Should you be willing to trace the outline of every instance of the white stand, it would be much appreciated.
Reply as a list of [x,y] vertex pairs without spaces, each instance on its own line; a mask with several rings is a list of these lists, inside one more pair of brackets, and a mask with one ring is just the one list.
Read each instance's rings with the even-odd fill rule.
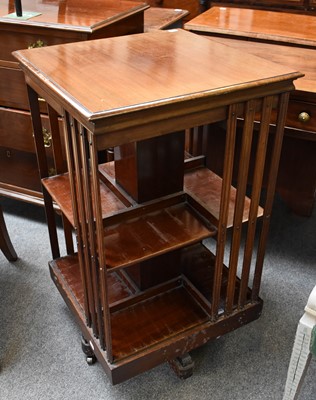
[[304,314],[300,320],[298,325],[289,367],[283,400],[294,400],[298,398],[298,393],[303,381],[304,376],[311,359],[313,352],[315,355],[315,346],[314,339],[311,344],[311,338],[315,339],[316,329],[316,285],[310,295],[306,306]]

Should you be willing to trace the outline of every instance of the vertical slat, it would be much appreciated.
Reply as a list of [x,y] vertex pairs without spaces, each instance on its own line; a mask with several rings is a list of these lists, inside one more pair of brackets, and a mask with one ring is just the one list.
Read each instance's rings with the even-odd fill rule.
[[[32,121],[34,133],[34,137],[38,164],[40,176],[41,179],[48,177],[48,166],[46,156],[46,152],[44,144],[42,129],[42,125],[40,115],[40,111],[38,97],[37,93],[29,86],[27,84],[27,88],[30,105]],[[43,198],[44,200],[46,217],[48,225],[48,227],[52,256],[54,259],[60,257],[60,253],[57,233],[55,217],[55,212],[53,206],[53,202],[51,197],[44,186],[42,185]]]
[[244,206],[248,177],[249,166],[252,144],[254,121],[256,106],[256,100],[250,100],[245,104],[244,117],[244,121],[242,137],[241,151],[239,161],[235,203],[234,216],[232,231],[232,239],[229,263],[228,279],[225,312],[226,314],[230,314],[233,309],[234,300],[236,289],[236,279],[242,231],[242,225],[244,210]]
[[262,113],[258,141],[255,158],[255,162],[251,196],[251,203],[250,207],[244,253],[239,295],[238,306],[240,308],[244,307],[247,295],[248,285],[253,251],[255,238],[258,209],[260,200],[265,162],[268,141],[270,121],[273,103],[273,96],[268,97],[264,98],[262,106]]
[[98,337],[98,327],[95,303],[95,296],[93,284],[93,280],[91,274],[91,268],[92,270],[89,243],[89,239],[87,227],[87,220],[86,207],[84,195],[84,184],[82,174],[82,169],[86,168],[81,158],[80,147],[80,142],[77,121],[70,116],[70,126],[71,130],[74,161],[76,181],[76,195],[78,206],[79,223],[81,227],[83,251],[83,261],[86,268],[86,276],[88,288],[89,303],[93,333]]
[[267,189],[266,194],[266,199],[264,207],[264,211],[261,235],[260,235],[257,258],[252,289],[252,300],[255,301],[258,299],[259,290],[261,282],[263,263],[266,245],[270,222],[271,213],[272,209],[279,163],[281,153],[285,122],[289,98],[289,92],[281,94],[279,97],[278,112],[277,124],[272,155],[269,172]]
[[[59,125],[59,115],[48,103],[47,107],[50,125],[50,130],[52,138],[52,146],[54,161],[56,172],[58,174],[65,172],[65,168],[63,155],[62,148],[62,144]],[[64,232],[67,254],[74,254],[74,249],[72,235],[72,227],[69,221],[65,217],[62,213],[62,220]]]
[[90,288],[87,275],[89,274],[88,266],[84,263],[83,248],[82,235],[78,209],[78,205],[76,193],[76,179],[75,175],[74,152],[72,144],[71,131],[71,127],[70,116],[66,111],[65,116],[64,130],[65,136],[65,146],[66,150],[70,184],[70,191],[72,203],[72,207],[78,251],[78,256],[80,271],[84,293],[84,307],[87,324],[89,326],[91,326],[91,315],[90,296],[91,298]]
[[87,156],[88,146],[86,131],[84,127],[79,124],[80,142],[80,150],[82,162],[83,193],[84,197],[86,212],[88,234],[88,238],[90,258],[90,262],[91,270],[90,270],[93,288],[95,309],[97,314],[97,331],[101,342],[103,342],[102,315],[99,292],[100,291],[98,267],[97,260],[97,254],[95,232],[95,220],[93,210],[90,176],[89,160]]
[[226,139],[224,161],[224,166],[220,208],[218,229],[216,251],[216,256],[214,276],[212,296],[211,315],[212,320],[216,319],[218,315],[218,310],[220,301],[220,297],[222,278],[224,253],[226,240],[228,214],[230,194],[233,169],[236,136],[237,116],[237,104],[229,106],[228,113]]
[[91,174],[92,182],[92,192],[94,196],[94,208],[96,224],[96,234],[97,240],[98,256],[101,290],[101,305],[103,312],[104,334],[105,343],[100,341],[102,349],[106,348],[108,361],[113,362],[112,340],[110,315],[108,297],[107,271],[106,268],[106,258],[104,242],[104,231],[101,205],[100,186],[98,177],[99,175],[98,171],[97,146],[95,137],[91,135],[89,139],[90,149]]

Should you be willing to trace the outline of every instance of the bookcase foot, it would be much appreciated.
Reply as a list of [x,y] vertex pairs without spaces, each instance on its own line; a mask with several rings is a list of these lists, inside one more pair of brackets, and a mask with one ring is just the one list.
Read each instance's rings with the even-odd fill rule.
[[181,356],[169,361],[170,366],[174,371],[180,379],[186,379],[193,375],[194,363],[189,353],[185,353],[185,354]]
[[81,343],[83,353],[86,355],[86,360],[88,364],[89,365],[93,365],[97,360],[97,359],[88,341],[82,336]]

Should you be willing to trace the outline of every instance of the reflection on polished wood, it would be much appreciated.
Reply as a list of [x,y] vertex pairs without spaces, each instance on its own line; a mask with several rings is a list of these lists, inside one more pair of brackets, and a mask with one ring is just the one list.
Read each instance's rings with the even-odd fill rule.
[[[140,9],[148,7],[145,2],[139,2],[130,0],[126,1],[104,0],[95,0],[91,3],[84,0],[55,0],[49,1],[35,0],[23,0],[23,10],[35,12],[41,14],[28,20],[26,24],[41,27],[63,29],[67,26],[73,30],[91,32],[105,26],[117,21],[122,20],[127,16],[139,12]],[[18,18],[14,19],[10,19],[6,17],[8,13],[8,8],[12,13],[15,9],[8,7],[9,1],[2,1],[0,5],[0,22],[10,24],[17,24]]]
[[213,7],[199,15],[185,24],[185,29],[195,31],[234,36],[238,37],[251,38],[258,40],[267,40],[275,42],[283,42],[316,47],[315,16],[309,15],[282,13],[274,11],[269,11],[257,10],[233,7]]

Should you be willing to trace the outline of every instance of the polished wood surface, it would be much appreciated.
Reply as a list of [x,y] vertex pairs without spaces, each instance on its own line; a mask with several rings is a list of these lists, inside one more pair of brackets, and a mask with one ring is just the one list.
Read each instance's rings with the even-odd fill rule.
[[[247,54],[256,55],[263,59],[290,66],[304,73],[304,77],[297,82],[295,91],[291,94],[286,121],[285,136],[280,163],[278,181],[276,189],[289,208],[296,213],[303,216],[310,216],[314,207],[316,192],[316,160],[314,156],[316,149],[316,120],[315,116],[316,104],[316,60],[315,49],[308,46],[316,36],[313,29],[315,16],[293,15],[288,13],[229,8],[220,8],[214,7],[184,26],[188,29],[203,35],[213,42],[221,43],[227,46],[227,52],[233,48],[242,50]],[[212,145],[209,149],[208,164],[217,174],[221,174],[221,159],[223,155],[223,146],[224,140],[218,130],[214,129],[212,135]],[[215,153],[213,150],[216,141],[219,150]],[[202,150],[197,151],[193,149],[193,154],[200,154]],[[249,13],[252,18],[248,21]],[[302,37],[307,38],[302,41]]]
[[257,10],[233,7],[211,7],[211,8],[185,24],[185,29],[201,32],[226,35],[240,37],[252,38],[259,40],[278,42],[292,43],[304,46],[316,47],[315,18],[316,17],[309,15],[282,13],[274,11],[269,11]]
[[186,10],[178,9],[172,9],[155,7],[151,7],[145,10],[144,17],[144,32],[147,32],[151,30],[162,29],[167,29],[182,28],[184,18],[190,13]]
[[8,28],[13,25],[26,26],[41,27],[46,29],[50,28],[61,29],[68,29],[80,32],[86,32],[90,33],[103,27],[123,19],[148,7],[145,2],[128,1],[102,0],[93,0],[93,3],[82,0],[65,0],[61,1],[57,0],[48,1],[38,0],[23,0],[23,10],[40,14],[25,21],[17,18],[7,18],[8,14],[15,12],[13,1],[2,1],[0,5],[0,24],[7,24]]
[[212,5],[232,7],[238,7],[258,9],[265,10],[273,10],[292,13],[312,14],[315,15],[315,0],[262,0],[258,1],[248,0],[217,0],[213,1],[209,0],[205,0],[203,3],[207,9]]
[[[316,102],[316,53],[314,49],[310,49],[299,47],[292,47],[276,44],[234,39],[235,38],[212,36],[208,38],[213,42],[220,43],[228,47],[228,52],[230,48],[242,50],[247,54],[251,54],[279,64],[288,66],[302,72],[304,76],[296,82],[295,87],[296,91],[291,96],[295,98],[298,97],[304,101]],[[309,120],[299,126],[297,124],[295,128],[316,131],[316,120],[313,124],[313,117]],[[289,126],[299,122],[295,115],[299,116],[293,112],[289,112],[287,117],[290,121],[286,124]],[[314,116],[315,112],[310,113]]]
[[[122,35],[143,32],[144,26],[144,12],[148,7],[147,3],[131,1],[95,0],[89,2],[68,0],[59,1],[55,0],[23,0],[23,10],[37,12],[41,14],[28,19],[7,16],[14,12],[14,1],[1,1],[0,6],[0,110],[1,117],[0,128],[0,194],[21,200],[44,205],[32,132],[28,98],[23,74],[12,54],[13,50],[53,45],[78,41],[83,41],[118,35]],[[43,115],[47,115],[47,104],[42,100],[40,108]],[[48,145],[45,150],[51,155],[52,152]],[[53,164],[49,167],[53,171]]]
[[199,0],[148,0],[147,3],[152,7],[158,8],[177,9],[187,10],[189,14],[184,17],[184,20],[188,20],[193,18],[198,15],[201,11],[201,5]]
[[[236,71],[236,63],[241,61],[243,53],[233,49],[228,54],[227,47],[183,30],[148,33],[14,52],[26,77],[41,177],[44,187],[45,203],[53,260],[50,264],[52,279],[79,323],[85,338],[114,385],[167,361],[173,361],[210,340],[237,328],[259,317],[262,306],[259,291],[289,94],[294,88],[293,81],[302,76],[301,72],[265,61],[258,57],[249,57],[243,64],[243,72]],[[188,128],[220,122],[225,129],[226,137],[223,180],[206,171],[203,157],[184,159],[184,137]],[[48,105],[57,175],[49,178],[48,161],[44,151],[39,96],[44,98]],[[53,201],[57,202],[64,218],[76,231],[77,252],[68,249],[61,258],[57,234]],[[232,188],[238,117],[245,119],[236,187]],[[246,196],[252,143],[255,137],[259,137],[251,197]],[[271,158],[266,159],[266,149],[270,120],[277,113],[275,139]],[[60,157],[62,135],[58,121],[59,114],[64,118],[64,137],[69,172],[65,175]],[[99,154],[110,147],[115,147],[115,163],[99,164]],[[263,204],[260,198],[264,168],[269,163],[269,182]],[[132,187],[120,180],[122,172],[114,165],[124,161],[123,173],[134,180]],[[133,190],[138,184],[138,194],[145,188],[145,200],[136,197]],[[260,116],[260,130],[254,134],[256,115]],[[261,233],[257,250],[255,246],[257,228]],[[226,251],[230,253],[227,266],[223,263]],[[113,287],[113,272],[119,281]],[[211,249],[204,247],[206,237]],[[192,66],[191,59],[199,60]]]
[[[51,93],[64,106],[80,110],[81,114],[80,119],[89,126],[94,122],[96,135],[103,118],[112,118],[115,122],[115,116],[123,113],[136,114],[139,110],[150,113],[154,106],[174,105],[185,100],[191,101],[200,97],[227,96],[256,88],[258,79],[264,84],[278,83],[302,76],[298,71],[251,56],[245,61],[238,50],[232,49],[228,54],[225,45],[211,43],[206,39],[199,39],[197,47],[196,43],[197,37],[187,32],[179,30],[174,32],[157,31],[139,35],[132,35],[123,40],[116,37],[96,42],[80,42],[69,45],[48,47],[43,49],[22,50],[14,53],[15,57],[21,62],[24,71],[27,67],[37,85],[42,85],[46,80],[46,76],[50,76]],[[87,54],[93,52],[93,62],[87,62]],[[123,129],[124,124],[116,125],[114,130]],[[104,65],[104,54],[111,54]],[[109,135],[113,132],[114,126],[108,127]],[[179,74],[179,65],[187,65],[183,68]],[[191,63],[195,59],[199,59],[200,63]],[[160,120],[162,117],[153,111]],[[93,51],[97,47],[99,52]],[[239,68],[235,67],[238,62]]]

